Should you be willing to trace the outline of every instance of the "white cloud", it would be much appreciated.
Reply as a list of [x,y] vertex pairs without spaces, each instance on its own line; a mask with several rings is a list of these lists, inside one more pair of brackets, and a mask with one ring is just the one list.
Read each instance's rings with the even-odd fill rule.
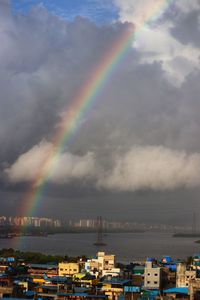
[[11,182],[24,182],[31,181],[36,179],[39,171],[46,160],[46,159],[52,152],[52,144],[44,141],[43,141],[38,145],[36,145],[26,152],[20,155],[18,159],[14,162],[15,163],[5,170],[5,172],[8,176]]
[[[160,0],[115,0],[115,3],[120,11],[119,15],[120,21],[125,22],[127,21],[135,24],[142,28],[137,36],[137,40],[133,43],[133,47],[137,49],[141,54],[141,63],[151,63],[155,61],[159,61],[161,62],[167,78],[174,85],[179,86],[183,83],[186,77],[194,70],[199,67],[199,60],[200,50],[192,45],[184,45],[173,37],[170,32],[173,25],[173,21],[165,18],[162,19],[162,15],[165,11],[165,8],[171,8],[177,10],[179,15],[187,13],[200,8],[200,4],[198,0],[188,1],[187,0],[171,1],[172,5],[165,6],[166,1]],[[157,13],[159,21],[152,26],[147,26],[145,21],[149,19],[151,12],[156,12],[156,7],[161,8]]]
[[149,14],[157,12],[157,16],[162,16],[163,13],[169,8],[176,10],[181,13],[187,13],[200,9],[200,4],[199,0],[190,0],[192,1],[184,0],[130,0],[114,0],[115,5],[118,7],[119,11],[119,17],[122,22],[129,21],[127,22],[132,22],[134,23],[138,21],[144,22],[149,16]]
[[183,151],[182,152],[169,149],[162,146],[149,146],[145,147],[134,147],[126,153],[121,155],[117,155],[114,160],[114,166],[111,171],[98,180],[99,187],[120,191],[134,191],[143,189],[162,190],[172,190],[181,187],[191,188],[200,185],[200,153],[188,155]]
[[96,161],[94,153],[90,152],[82,156],[74,155],[68,152],[62,153],[56,163],[47,157],[52,158],[52,154],[54,150],[52,144],[44,141],[29,150],[18,158],[15,163],[4,171],[11,183],[28,182],[32,181],[39,184],[38,180],[41,176],[41,172],[47,161],[47,167],[51,170],[46,174],[50,175],[48,179],[52,182],[58,184],[64,184],[74,180],[82,180],[82,182],[89,179],[93,181],[94,185],[100,188],[119,191],[133,191],[145,189],[160,190],[171,190],[182,187],[190,188],[200,186],[200,153],[188,154],[183,151],[176,151],[160,146],[132,147],[132,149],[125,153],[116,155],[115,156],[109,170],[106,171],[107,166]]
[[183,45],[173,37],[170,33],[170,24],[165,23],[161,26],[156,28],[144,28],[141,34],[138,38],[136,43],[132,46],[142,53],[141,60],[142,63],[151,63],[155,61],[159,61],[161,62],[166,75],[169,81],[173,84],[178,86],[183,83],[187,75],[197,68],[199,68],[199,60],[200,50],[191,45]]
[[42,141],[41,143],[33,147],[25,153],[24,153],[8,168],[5,171],[10,181],[14,183],[24,182],[35,181],[41,176],[41,172],[45,169],[49,169],[50,178],[49,178],[52,182],[59,183],[64,183],[68,182],[73,179],[79,179],[86,178],[92,176],[94,169],[95,162],[93,153],[88,153],[83,156],[78,156],[67,152],[60,155],[59,159],[54,164],[54,149],[52,144],[48,142]]
[[119,18],[121,22],[129,22],[137,24],[141,24],[145,22],[150,16],[150,14],[155,12],[162,5],[163,1],[161,0],[114,0],[116,6],[118,7],[119,11]]
[[95,172],[95,161],[93,152],[89,152],[83,156],[80,156],[74,155],[70,153],[66,153],[62,154],[58,162],[53,170],[51,178],[51,181],[57,183],[65,183],[73,179],[84,179],[91,178],[94,176]]

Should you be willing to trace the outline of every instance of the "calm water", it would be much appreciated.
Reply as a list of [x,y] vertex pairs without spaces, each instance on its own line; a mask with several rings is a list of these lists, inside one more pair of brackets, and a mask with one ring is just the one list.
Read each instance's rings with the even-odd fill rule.
[[109,234],[103,238],[107,245],[101,248],[99,248],[93,245],[96,239],[96,235],[91,233],[73,234],[61,234],[51,235],[47,237],[21,237],[20,240],[15,238],[13,239],[0,239],[0,248],[9,248],[9,247],[25,251],[35,251],[52,254],[56,254],[76,256],[81,255],[94,256],[98,250],[105,250],[105,251],[116,255],[117,261],[124,262],[128,262],[139,259],[144,260],[148,256],[153,256],[159,258],[163,255],[169,255],[175,258],[184,258],[197,252],[200,252],[200,244],[193,243],[197,238],[173,238],[171,234],[167,233],[159,233],[148,232],[144,233],[121,233]]

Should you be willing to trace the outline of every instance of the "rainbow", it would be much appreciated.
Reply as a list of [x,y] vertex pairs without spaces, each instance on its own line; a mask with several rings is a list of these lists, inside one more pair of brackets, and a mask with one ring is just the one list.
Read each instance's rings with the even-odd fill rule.
[[149,0],[149,4],[144,10],[142,16],[137,18],[134,25],[132,24],[125,26],[125,29],[100,61],[92,72],[88,80],[79,91],[69,107],[66,107],[65,113],[62,119],[62,126],[58,127],[51,142],[53,146],[47,154],[46,158],[37,174],[36,178],[28,192],[23,202],[23,206],[21,210],[21,215],[28,216],[32,215],[36,209],[40,201],[45,188],[53,170],[59,159],[60,155],[63,151],[64,147],[74,135],[81,125],[81,121],[83,118],[89,111],[94,104],[104,87],[111,77],[117,67],[126,55],[132,44],[138,37],[146,27],[155,22],[162,16],[172,3],[175,0]]

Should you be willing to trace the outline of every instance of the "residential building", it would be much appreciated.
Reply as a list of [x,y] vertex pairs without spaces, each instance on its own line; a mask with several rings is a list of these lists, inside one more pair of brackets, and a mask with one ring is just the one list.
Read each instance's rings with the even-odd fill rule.
[[98,252],[97,255],[97,257],[89,260],[85,263],[85,270],[91,274],[97,276],[100,274],[102,276],[106,275],[110,274],[109,275],[113,274],[113,276],[119,275],[120,271],[120,270],[115,268],[115,255],[111,254],[105,254],[105,252]]
[[100,270],[110,270],[114,268],[115,266],[115,255],[111,254],[105,254],[105,252],[98,252],[97,255],[97,259],[99,263],[99,266]]
[[79,273],[80,270],[79,265],[78,263],[64,262],[60,263],[59,262],[58,269],[58,275],[61,276],[73,276],[75,274]]
[[176,287],[188,287],[189,285],[190,280],[195,279],[196,279],[196,270],[186,270],[186,264],[184,263],[179,263],[177,264],[176,281]]
[[148,289],[160,289],[161,281],[161,268],[155,265],[154,265],[152,261],[147,261],[145,266],[144,275],[144,287]]

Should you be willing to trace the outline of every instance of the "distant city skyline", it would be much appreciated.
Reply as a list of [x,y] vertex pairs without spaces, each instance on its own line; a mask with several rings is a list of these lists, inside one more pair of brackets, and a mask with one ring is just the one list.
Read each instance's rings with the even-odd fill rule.
[[[0,226],[11,226],[24,227],[28,226],[37,227],[51,227],[58,228],[63,227],[76,229],[91,230],[97,232],[99,224],[98,217],[94,219],[91,218],[87,219],[77,219],[69,220],[71,219],[62,220],[44,217],[14,216],[0,216]],[[165,224],[161,223],[161,224],[129,222],[104,219],[101,215],[102,221],[102,229],[105,233],[108,230],[122,230],[127,231],[131,230],[152,231],[169,232],[174,233],[178,232],[183,233],[192,233],[197,234],[200,232],[198,223],[192,224],[189,226],[182,226]]]

